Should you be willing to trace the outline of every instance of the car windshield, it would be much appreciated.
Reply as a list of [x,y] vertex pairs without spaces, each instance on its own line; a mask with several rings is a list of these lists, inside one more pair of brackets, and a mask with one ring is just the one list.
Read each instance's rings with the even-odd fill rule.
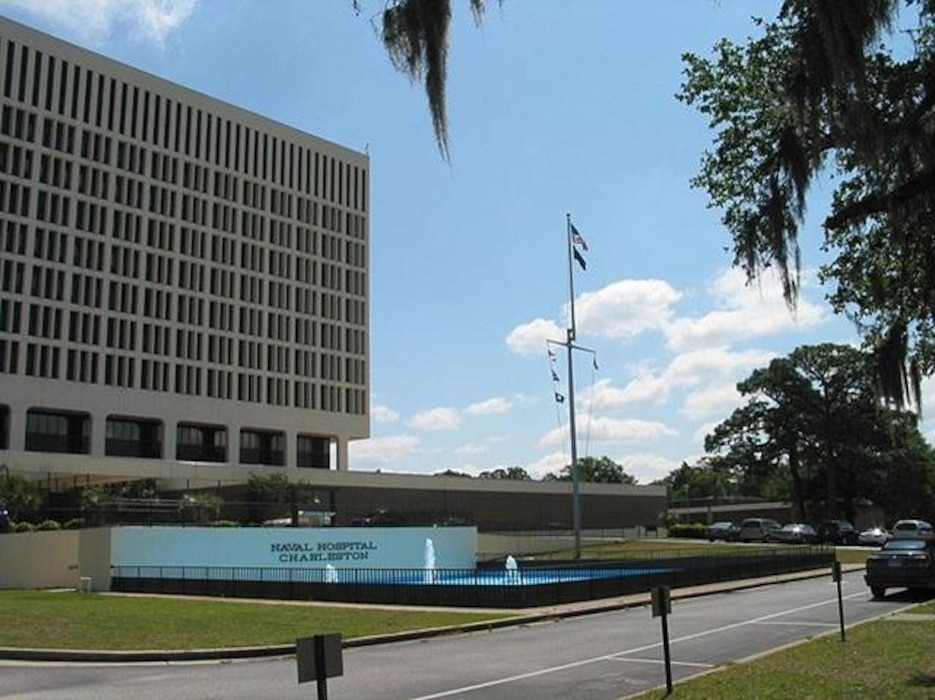
[[891,540],[884,545],[883,549],[890,551],[895,550],[921,550],[926,548],[927,542],[924,540]]

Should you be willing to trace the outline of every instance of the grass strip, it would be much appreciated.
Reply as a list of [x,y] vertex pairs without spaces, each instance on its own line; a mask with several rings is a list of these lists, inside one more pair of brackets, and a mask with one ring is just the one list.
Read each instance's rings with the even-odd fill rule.
[[345,639],[506,618],[510,614],[460,612],[243,602],[77,593],[73,591],[0,591],[0,647],[114,650],[151,650],[200,649],[287,644],[300,637],[339,631]]
[[[830,635],[741,664],[733,664],[695,679],[677,683],[671,696],[667,696],[664,688],[634,696],[633,700],[660,700],[667,697],[676,700],[798,700],[839,700],[843,698],[872,698],[876,700],[930,700],[935,694],[935,659],[931,652],[935,623],[926,621],[910,622],[880,620],[848,629],[847,640],[844,644],[837,635]],[[672,656],[678,660],[678,650]]]

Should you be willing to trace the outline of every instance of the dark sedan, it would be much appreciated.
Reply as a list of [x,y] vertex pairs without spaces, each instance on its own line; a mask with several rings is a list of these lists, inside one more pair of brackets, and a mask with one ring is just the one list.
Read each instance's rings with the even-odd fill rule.
[[913,589],[935,588],[935,540],[913,538],[911,539],[891,539],[884,544],[881,549],[871,554],[866,561],[865,583],[869,586],[874,597],[884,597],[887,588],[902,587]]
[[729,521],[722,521],[713,523],[707,527],[706,532],[707,539],[712,542],[716,540],[735,541],[739,538],[740,527],[737,523]]
[[777,530],[770,531],[767,536],[767,541],[772,542],[788,544],[811,544],[817,542],[818,537],[816,531],[811,525],[803,523],[790,523]]
[[844,520],[828,520],[821,523],[817,528],[818,540],[820,542],[839,545],[854,545],[858,543],[858,539],[859,533],[851,522]]

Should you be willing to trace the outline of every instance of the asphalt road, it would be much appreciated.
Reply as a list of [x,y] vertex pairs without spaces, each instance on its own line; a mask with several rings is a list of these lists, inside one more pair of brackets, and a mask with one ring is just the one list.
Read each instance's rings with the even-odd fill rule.
[[[534,699],[613,700],[665,683],[660,622],[647,606],[480,632],[344,650],[344,676],[328,681],[328,700],[441,700],[515,700]],[[221,663],[82,665],[0,662],[0,698],[59,700],[81,700],[298,699],[318,698],[315,683],[298,685],[295,659],[291,657]],[[839,628],[836,586],[827,578],[809,579],[673,602],[669,625],[673,675],[676,680],[822,633],[836,633]],[[859,571],[844,575],[843,588],[846,622],[851,623],[894,612],[915,602],[897,591],[882,601],[873,601]]]

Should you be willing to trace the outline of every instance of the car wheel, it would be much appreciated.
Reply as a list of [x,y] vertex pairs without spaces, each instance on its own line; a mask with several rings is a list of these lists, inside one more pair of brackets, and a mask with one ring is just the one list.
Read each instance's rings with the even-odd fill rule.
[[886,588],[881,586],[870,586],[871,592],[874,598],[881,598],[885,597]]

